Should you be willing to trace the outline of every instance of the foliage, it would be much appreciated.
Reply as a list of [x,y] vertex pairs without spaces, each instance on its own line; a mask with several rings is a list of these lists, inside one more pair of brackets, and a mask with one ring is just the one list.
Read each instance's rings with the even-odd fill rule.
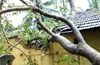
[[[30,7],[30,10],[26,12],[28,13],[23,19],[23,21],[21,25],[20,25],[16,28],[15,29],[11,23],[12,21],[7,18],[7,16],[11,16],[18,15],[21,13],[19,12],[13,12],[9,14],[5,14],[0,17],[0,36],[2,37],[3,33],[2,34],[2,30],[8,31],[6,32],[5,32],[7,37],[18,35],[18,36],[22,37],[25,44],[29,44],[33,41],[36,40],[36,43],[34,44],[38,44],[43,43],[43,46],[39,49],[43,49],[42,50],[46,48],[48,48],[48,46],[51,46],[52,40],[51,41],[51,36],[46,32],[42,29],[42,28],[37,22],[37,18],[41,18],[41,19],[44,24],[49,30],[53,29],[52,31],[55,33],[60,33],[58,32],[57,31],[57,27],[61,27],[64,23],[63,23],[60,21],[56,19],[50,18],[47,17],[37,13],[38,12],[31,11],[35,8]],[[53,0],[49,0],[43,3],[44,2],[40,2],[43,0],[36,0],[38,2],[35,2],[35,0],[30,0],[29,2],[31,1],[30,5],[31,4],[32,5],[36,5],[38,8],[37,4],[42,4],[42,6],[38,7],[43,10],[44,10],[48,13],[59,15],[65,17],[65,18],[70,15],[69,9],[67,7],[68,1],[66,0],[59,0],[61,2],[59,3],[58,4],[58,0]],[[55,62],[59,63],[61,61],[65,61],[70,64],[75,63],[73,62],[77,62],[79,63],[78,61],[74,59],[72,61],[69,56],[65,55],[65,58],[58,60],[60,59],[56,59]],[[5,53],[9,54],[8,49],[4,49],[2,43],[3,42],[5,41],[5,38],[3,37],[0,42],[0,55]],[[26,7],[25,5],[17,6],[13,3],[9,4],[6,7],[4,4],[6,4],[6,2],[8,1],[4,0],[3,4],[3,7],[5,9],[9,8],[22,7]],[[28,60],[28,64],[31,65],[38,65],[35,63],[36,61],[31,59],[30,57]],[[16,31],[17,29],[18,31],[12,34],[13,31]],[[55,7],[51,9],[50,7]],[[55,27],[54,29],[52,28]],[[24,12],[23,10],[22,12]],[[96,6],[97,8],[97,5]]]
[[[12,20],[9,20],[8,17],[11,16],[18,15],[21,13],[19,12],[14,12],[2,15],[0,18],[0,25],[1,23],[0,27],[1,35],[2,37],[3,32],[2,34],[2,30],[5,30],[5,33],[8,38],[12,36],[16,36],[17,35],[23,38],[23,40],[25,44],[29,44],[28,40],[29,41],[31,41],[37,39],[37,40],[38,41],[34,44],[38,44],[43,43],[43,46],[39,49],[44,49],[49,47],[47,46],[51,46],[52,41],[51,40],[51,36],[41,28],[41,26],[37,23],[36,19],[39,17],[40,17],[44,24],[48,29],[52,29],[54,27],[56,28],[52,30],[54,31],[53,32],[57,33],[57,29],[56,29],[57,27],[61,27],[63,23],[61,21],[51,18],[49,18],[45,16],[38,14],[38,15],[33,13],[32,9],[35,9],[31,7],[30,6],[30,10],[26,12],[28,13],[23,19],[23,23],[16,28],[14,28],[12,24],[11,25]],[[64,0],[60,0],[60,2],[59,4],[57,0],[51,0],[44,2],[44,3],[38,0],[37,1],[36,3],[34,0],[31,0],[31,3],[29,4],[34,5],[40,4],[44,5],[40,7],[42,8],[40,9],[44,10],[49,13],[60,15],[64,17],[67,17],[67,14],[70,15],[66,6],[68,2],[67,0],[66,1]],[[8,1],[4,0],[3,5],[3,9],[13,8],[18,7],[27,7],[24,5],[18,6],[14,4],[16,3],[12,3],[5,5],[7,2]],[[9,53],[8,49],[4,49],[2,44],[1,43],[5,41],[6,41],[4,37],[4,35],[2,39],[1,37],[0,45],[0,51],[1,51],[0,55],[3,54],[7,53],[8,55]],[[31,65],[36,65],[35,60],[33,62],[32,59],[29,59],[31,60],[27,63]],[[54,5],[54,7],[52,10],[49,6],[53,7]],[[22,12],[24,12],[23,10]],[[36,38],[40,38],[38,39]]]
[[93,7],[97,9],[100,9],[100,0],[88,0],[90,8],[91,7]]
[[6,53],[7,54],[11,54],[9,50],[8,52],[8,48],[5,48],[4,50],[3,46],[5,45],[1,44],[0,45],[0,55],[2,55]]
[[23,62],[26,62],[26,60],[28,65],[39,65],[37,64],[36,64],[36,60],[34,59],[33,61],[30,56],[29,58],[28,56],[28,60],[27,58],[24,58]]
[[66,61],[69,65],[71,65],[71,64],[76,62],[80,65],[80,62],[79,61],[75,59],[72,59],[67,55],[66,54],[64,58],[61,57],[63,56],[59,55],[59,57],[63,58],[61,59],[56,59],[55,61],[57,64],[61,62],[62,60],[62,62]]
[[[44,45],[40,48],[43,49],[44,49],[46,45],[47,46],[49,45],[46,43],[51,43],[50,39],[51,41],[51,38],[47,32],[45,32],[37,22],[36,18],[40,17],[44,24],[48,29],[50,29],[55,26],[57,25],[57,27],[61,27],[63,23],[61,21],[55,20],[56,19],[46,17],[39,15],[32,14],[32,9],[34,8],[31,8],[28,14],[27,13],[27,17],[26,15],[23,19],[24,22],[19,26],[20,30],[22,30],[21,34],[20,32],[20,37],[24,37],[24,39],[23,39],[25,44],[29,44],[28,43],[27,41],[31,41],[36,39],[39,38],[41,38],[37,40],[36,44],[38,44],[42,42],[43,42]],[[56,34],[56,29],[54,31]],[[54,22],[55,21],[57,22]]]

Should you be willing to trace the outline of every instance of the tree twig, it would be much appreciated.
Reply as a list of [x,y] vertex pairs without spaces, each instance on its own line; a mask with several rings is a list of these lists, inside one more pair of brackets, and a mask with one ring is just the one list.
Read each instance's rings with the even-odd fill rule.
[[10,50],[17,45],[23,40],[21,38],[17,43],[10,47],[9,50]]
[[28,58],[26,54],[24,52],[25,51],[23,51],[17,47],[10,43],[9,43],[8,39],[5,34],[5,33],[3,29],[3,33],[6,39],[6,42],[10,45],[14,47],[22,52],[23,52],[23,54]]
[[23,0],[20,0],[21,2],[28,6],[29,6],[28,3]]
[[[3,38],[4,34],[0,37],[1,40]],[[5,33],[8,32],[9,28],[8,28]]]

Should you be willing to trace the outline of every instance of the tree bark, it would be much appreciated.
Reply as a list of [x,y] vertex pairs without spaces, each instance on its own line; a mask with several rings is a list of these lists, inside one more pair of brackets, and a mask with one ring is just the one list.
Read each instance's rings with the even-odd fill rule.
[[2,10],[3,0],[1,0],[0,3],[0,10]]
[[67,39],[59,35],[53,35],[52,37],[53,41],[57,42],[67,51],[73,54],[83,56],[89,60],[93,65],[100,65],[100,53],[99,52],[95,50],[87,44],[81,44],[81,43],[77,45],[75,44],[70,43]]
[[31,8],[27,7],[19,7],[17,8],[10,8],[5,10],[1,10],[0,13],[0,15],[8,12],[17,11],[29,10]]
[[75,15],[75,6],[73,0],[68,0],[70,5],[71,13],[70,11],[71,15]]
[[95,50],[87,44],[82,44],[84,45],[80,45],[79,48],[80,52],[79,53],[80,55],[85,57],[94,65],[100,65],[100,53]]

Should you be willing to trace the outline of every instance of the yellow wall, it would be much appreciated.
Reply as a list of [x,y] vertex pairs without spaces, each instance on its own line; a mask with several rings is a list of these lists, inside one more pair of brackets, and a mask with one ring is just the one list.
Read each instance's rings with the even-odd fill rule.
[[[61,62],[58,64],[54,62],[56,58],[57,59],[61,59],[60,58],[56,53],[57,52],[59,52],[60,56],[61,54],[63,58],[66,54],[72,58],[70,59],[75,58],[73,59],[78,59],[79,57],[79,56],[74,55],[70,54],[66,51],[57,43],[53,43],[51,47],[50,45],[50,47],[46,53],[43,57],[40,57],[41,53],[42,54],[41,50],[27,49],[24,48],[23,42],[21,42],[21,43],[17,45],[17,47],[23,50],[26,54],[27,55],[32,57],[32,59],[35,59],[37,64],[40,65],[70,65],[65,62]],[[100,35],[99,34],[100,30],[98,29],[95,31],[94,32],[92,28],[91,30],[86,30],[81,32],[87,43],[94,48],[100,52],[100,47],[99,49],[100,43]],[[27,65],[24,61],[23,63],[23,59],[26,57],[23,55],[22,56],[19,54],[24,54],[18,50],[19,49],[13,48],[11,53],[15,56],[15,60],[13,61],[13,65]],[[82,63],[79,65],[91,65],[91,64],[88,60],[83,57],[80,57],[80,62]],[[72,33],[68,34],[64,34],[63,36],[67,37],[72,43],[74,38],[75,38]],[[11,42],[13,45],[14,41],[15,43],[19,41],[20,39],[21,38],[17,38],[13,39],[10,39],[9,42]],[[78,65],[78,63],[73,63],[75,64],[71,64],[74,65]],[[7,44],[6,48],[8,46]]]

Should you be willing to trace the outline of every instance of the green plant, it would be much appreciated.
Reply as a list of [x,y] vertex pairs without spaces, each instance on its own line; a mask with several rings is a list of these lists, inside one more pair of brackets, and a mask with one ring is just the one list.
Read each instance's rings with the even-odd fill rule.
[[61,62],[62,60],[64,62],[65,61],[70,65],[71,65],[71,64],[76,62],[80,65],[80,62],[79,61],[75,59],[72,59],[67,55],[66,54],[64,58],[63,59],[61,55],[58,56],[62,58],[60,59],[56,59],[55,61],[57,64]]
[[36,60],[34,58],[32,61],[31,57],[27,57],[29,58],[26,58],[22,61],[24,62],[28,61],[27,62],[28,65],[39,65],[37,64],[36,64]]
[[3,49],[5,48],[3,48],[4,45],[0,43],[0,55],[2,55],[6,53],[7,54],[12,54],[10,52],[12,51],[8,51],[8,48]]

